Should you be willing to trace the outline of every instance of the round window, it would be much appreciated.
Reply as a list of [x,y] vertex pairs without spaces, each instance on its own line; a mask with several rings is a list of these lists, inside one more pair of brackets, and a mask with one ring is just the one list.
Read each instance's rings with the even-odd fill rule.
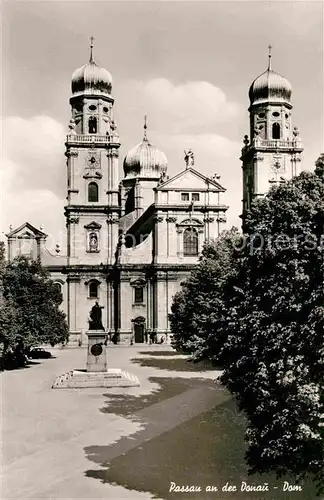
[[289,117],[289,116],[286,112],[285,117],[287,120]]
[[265,114],[266,113],[262,112],[258,114],[259,119],[260,118],[264,118],[265,116]]
[[103,112],[108,113],[109,109],[107,107],[103,107]]
[[275,112],[274,111],[272,115],[275,117],[279,117],[280,115],[280,113],[276,111]]
[[90,105],[89,108],[89,110],[94,111],[96,110],[96,106],[94,105]]

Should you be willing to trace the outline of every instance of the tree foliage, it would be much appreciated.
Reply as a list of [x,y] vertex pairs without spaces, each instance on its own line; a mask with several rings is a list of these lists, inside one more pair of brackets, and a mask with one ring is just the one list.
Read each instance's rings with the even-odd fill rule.
[[247,439],[249,443],[247,458],[252,472],[275,470],[279,475],[289,472],[297,476],[313,472],[317,477],[318,483],[323,486],[324,438],[324,395],[323,391],[324,321],[323,267],[324,233],[324,179],[319,167],[314,174],[305,172],[286,184],[272,189],[268,195],[254,204],[247,218],[245,227],[247,232],[246,245],[239,273],[231,285],[233,292],[228,299],[228,336],[220,356],[227,365],[222,380],[237,397],[240,406],[248,416]]
[[[300,478],[308,474],[314,474],[320,490],[323,488],[324,438],[324,262],[324,155],[316,163],[315,173],[304,172],[292,180],[271,189],[266,196],[254,202],[245,220],[245,244],[231,274],[225,271],[224,282],[220,290],[214,285],[214,300],[209,303],[210,317],[214,312],[218,317],[211,327],[210,335],[222,340],[222,345],[217,341],[215,350],[205,348],[205,355],[225,366],[221,381],[236,396],[240,409],[245,412],[248,424],[246,438],[249,444],[247,458],[251,473],[274,471],[279,475],[290,473]],[[186,284],[175,300],[175,310],[185,314],[188,306],[182,302],[190,301]],[[200,315],[199,289],[204,290],[205,283],[197,278],[192,294],[196,294],[197,315]],[[193,339],[192,315],[186,333]],[[202,353],[201,347],[195,345],[186,338],[186,344]],[[175,332],[181,322],[174,321],[171,325]]]
[[195,361],[214,358],[223,342],[221,336],[217,333],[225,319],[224,303],[223,296],[226,283],[236,270],[237,262],[235,258],[236,248],[240,247],[242,238],[235,227],[230,230],[223,232],[218,239],[205,244],[198,265],[189,278],[183,283],[180,291],[175,294],[171,308],[170,321],[171,329],[173,333],[172,344],[175,349],[191,353]]
[[68,340],[68,329],[64,314],[59,307],[62,302],[62,296],[57,287],[49,277],[48,273],[38,262],[29,260],[24,257],[18,257],[4,267],[1,278],[3,300],[0,309],[0,338],[6,349],[14,349],[18,344],[25,350],[32,346],[48,343],[53,345]]

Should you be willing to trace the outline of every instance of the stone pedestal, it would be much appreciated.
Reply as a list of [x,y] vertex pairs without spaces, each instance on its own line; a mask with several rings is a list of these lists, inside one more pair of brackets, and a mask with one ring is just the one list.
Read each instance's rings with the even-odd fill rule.
[[88,339],[88,344],[87,363],[86,368],[87,372],[107,372],[106,346],[105,343],[106,338],[106,334],[104,331],[90,330],[86,332]]
[[120,369],[114,368],[107,369],[107,364],[106,353],[107,349],[105,344],[106,336],[104,331],[90,330],[86,332],[88,339],[88,346],[86,370],[72,370],[57,377],[52,386],[53,389],[94,388],[102,387],[106,388],[123,387],[132,387],[140,385],[139,379],[135,376],[127,372]]

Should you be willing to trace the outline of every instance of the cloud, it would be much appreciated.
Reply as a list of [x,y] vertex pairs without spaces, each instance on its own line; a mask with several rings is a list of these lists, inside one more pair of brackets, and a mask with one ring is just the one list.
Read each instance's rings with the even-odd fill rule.
[[242,189],[240,156],[241,144],[230,139],[227,133],[232,126],[233,120],[240,119],[246,112],[235,102],[230,101],[222,89],[206,81],[193,81],[176,84],[164,78],[157,78],[146,81],[135,80],[120,82],[115,85],[116,93],[116,115],[122,140],[122,155],[141,140],[144,113],[148,113],[148,137],[155,145],[165,153],[168,159],[168,175],[173,176],[184,168],[184,150],[191,148],[195,154],[195,168],[205,175],[209,176],[217,172],[221,177],[221,183],[227,190],[224,196],[224,204],[231,206],[228,212],[228,226],[242,224],[238,216],[241,212]]
[[[63,213],[64,201],[57,196],[52,191],[46,190],[28,190],[17,192],[12,190],[6,194],[4,201],[5,208],[3,220],[3,233],[9,232],[9,226],[12,225],[13,230],[25,222],[29,222],[37,228],[43,227],[43,231],[48,235],[47,242],[47,247],[52,250],[59,241],[63,250],[66,245],[66,233],[64,229],[64,217]],[[2,234],[2,240],[4,235]]]
[[10,177],[14,176],[15,190],[28,189],[48,189],[59,192],[63,195],[66,183],[65,174],[64,145],[65,133],[64,128],[59,122],[48,116],[37,116],[27,119],[16,116],[4,118],[2,126],[3,128],[3,145],[4,169],[10,169],[11,172]]
[[[139,142],[143,115],[148,112],[149,120],[149,138],[168,155],[170,176],[184,169],[183,150],[191,148],[195,151],[197,169],[207,176],[217,172],[222,176],[222,184],[228,189],[223,203],[233,205],[233,199],[241,200],[240,177],[241,173],[238,158],[240,146],[217,131],[225,122],[229,122],[241,111],[236,103],[228,101],[224,92],[219,88],[205,81],[194,81],[175,85],[163,77],[146,81],[132,80],[117,86],[116,109],[123,151]],[[3,119],[3,142],[4,146],[3,169],[4,202],[5,212],[2,231],[7,232],[10,223],[15,228],[27,220],[37,227],[44,224],[44,231],[50,235],[51,243],[55,244],[58,239],[63,247],[65,228],[63,210],[66,192],[66,171],[64,155],[65,130],[61,123],[49,116],[36,116],[29,118],[14,116]],[[239,210],[234,203],[233,211],[234,217]]]
[[233,225],[240,226],[241,222],[239,218],[242,208],[241,202],[242,196],[242,178],[241,163],[239,159],[241,144],[237,143],[217,134],[206,133],[204,134],[175,134],[168,136],[157,134],[153,137],[156,141],[157,145],[164,144],[167,146],[164,150],[168,159],[168,175],[172,176],[185,168],[184,157],[184,151],[190,148],[194,151],[195,157],[195,164],[194,168],[208,177],[216,173],[221,176],[220,183],[226,190],[223,196],[222,203],[230,206],[227,215],[228,222],[226,227],[230,227]]
[[1,236],[9,230],[9,225],[16,227],[27,221],[38,227],[43,223],[45,232],[52,234],[52,239],[61,238],[60,234],[64,225],[63,209],[64,203],[66,180],[66,173],[64,157],[64,128],[60,123],[48,116],[37,116],[27,119],[15,116],[5,118],[2,123],[3,133],[2,181],[3,191],[3,203]]
[[120,108],[125,109],[125,118],[130,119],[138,124],[144,114],[148,112],[149,129],[168,131],[168,133],[183,133],[190,132],[203,133],[227,121],[231,120],[239,114],[241,110],[237,103],[228,101],[224,92],[219,88],[206,81],[191,81],[179,84],[175,84],[164,78],[157,78],[146,81],[133,80],[121,83],[116,100],[118,112],[121,124],[124,118]]

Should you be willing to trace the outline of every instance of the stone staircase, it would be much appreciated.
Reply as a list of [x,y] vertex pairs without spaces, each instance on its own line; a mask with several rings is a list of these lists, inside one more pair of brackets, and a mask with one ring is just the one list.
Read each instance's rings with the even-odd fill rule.
[[120,369],[109,369],[104,372],[91,372],[76,370],[70,371],[57,377],[52,386],[53,389],[75,388],[88,388],[101,387],[105,388],[120,387],[128,387],[141,386],[138,377]]

